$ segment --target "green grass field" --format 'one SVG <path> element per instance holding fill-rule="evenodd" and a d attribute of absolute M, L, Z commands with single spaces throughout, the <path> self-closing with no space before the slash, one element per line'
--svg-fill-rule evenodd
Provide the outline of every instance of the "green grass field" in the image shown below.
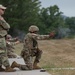
<path fill-rule="evenodd" d="M 39 45 L 39 47 L 43 52 L 42 57 L 39 64 L 41 67 L 47 69 L 48 72 L 53 75 L 75 75 L 75 70 L 71 69 L 63 69 L 57 70 L 59 69 L 52 70 L 52 68 L 68 68 L 73 67 L 74 69 L 75 65 L 75 39 L 63 39 L 61 40 L 40 40 L 38 41 Z M 20 55 L 20 53 L 23 47 L 23 43 L 19 43 L 21 44 L 17 44 L 15 47 L 15 52 Z"/>

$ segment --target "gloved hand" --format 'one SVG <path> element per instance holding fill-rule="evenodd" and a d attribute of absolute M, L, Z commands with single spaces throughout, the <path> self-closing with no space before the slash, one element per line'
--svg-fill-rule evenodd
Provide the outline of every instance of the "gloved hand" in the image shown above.
<path fill-rule="evenodd" d="M 20 39 L 17 37 L 15 37 L 14 40 L 18 41 Z"/>

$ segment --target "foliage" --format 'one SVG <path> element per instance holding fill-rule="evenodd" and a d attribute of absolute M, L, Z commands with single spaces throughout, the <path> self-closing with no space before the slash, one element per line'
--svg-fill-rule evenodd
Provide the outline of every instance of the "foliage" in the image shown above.
<path fill-rule="evenodd" d="M 38 26 L 40 30 L 40 33 L 43 34 L 47 34 L 53 31 L 55 31 L 57 34 L 59 30 L 59 28 L 69 28 L 71 30 L 72 34 L 75 34 L 75 17 L 71 17 L 71 18 L 68 17 L 64 18 L 63 14 L 62 16 L 63 12 L 62 13 L 57 5 L 55 5 L 45 8 L 41 8 L 40 10 L 41 2 L 38 0 L 0 0 L 0 4 L 2 4 L 7 7 L 7 9 L 4 16 L 5 20 L 11 25 L 10 33 L 15 34 L 11 32 L 13 32 L 13 31 L 17 30 L 17 29 L 22 31 L 27 32 L 30 25 L 34 25 L 33 24 Z M 16 32 L 14 33 L 16 34 Z"/>
<path fill-rule="evenodd" d="M 59 27 L 64 25 L 64 20 L 61 16 L 62 12 L 60 12 L 58 6 L 56 5 L 52 6 L 51 6 L 47 8 L 42 8 L 41 12 L 40 13 L 40 17 L 43 24 L 45 24 L 46 30 L 47 33 L 58 28 Z"/>
<path fill-rule="evenodd" d="M 72 18 L 67 17 L 69 18 L 66 18 L 65 23 L 66 21 L 66 26 L 67 24 L 69 28 L 70 28 L 72 36 L 74 34 L 75 36 L 75 17 L 70 17 Z"/>
<path fill-rule="evenodd" d="M 39 6 L 40 8 L 40 1 L 38 0 L 7 0 L 3 1 L 5 0 L 0 0 L 0 3 L 7 7 L 7 9 L 5 15 L 4 15 L 6 19 L 11 26 L 11 28 L 16 28 L 22 30 L 27 31 L 28 27 L 33 24 L 37 25 L 36 24 L 38 25 L 38 13 L 40 9 Z"/>

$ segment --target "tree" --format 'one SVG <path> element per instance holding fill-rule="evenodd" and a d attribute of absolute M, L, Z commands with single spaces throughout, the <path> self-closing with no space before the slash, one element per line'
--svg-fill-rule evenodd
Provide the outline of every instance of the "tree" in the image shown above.
<path fill-rule="evenodd" d="M 47 33 L 58 28 L 59 26 L 63 26 L 64 24 L 64 20 L 61 15 L 62 15 L 62 12 L 60 12 L 58 6 L 56 5 L 52 6 L 51 6 L 47 8 L 42 8 L 41 12 L 40 13 L 40 17 L 43 24 L 45 24 L 46 29 L 46 33 Z"/>
<path fill-rule="evenodd" d="M 23 30 L 27 32 L 29 26 L 33 24 L 38 25 L 39 23 L 38 24 L 39 17 L 38 16 L 40 15 L 38 15 L 40 8 L 39 9 L 40 5 L 40 1 L 38 0 L 0 0 L 0 3 L 7 7 L 7 9 L 4 16 L 6 20 L 11 26 L 11 30 L 18 29 Z"/>
<path fill-rule="evenodd" d="M 67 17 L 65 20 L 66 24 L 69 28 L 71 30 L 71 34 L 75 34 L 75 17 Z"/>

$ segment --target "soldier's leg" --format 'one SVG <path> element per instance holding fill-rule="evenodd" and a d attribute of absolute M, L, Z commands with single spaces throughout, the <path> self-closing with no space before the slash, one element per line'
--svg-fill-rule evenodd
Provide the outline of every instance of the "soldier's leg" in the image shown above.
<path fill-rule="evenodd" d="M 0 54 L 0 72 L 5 71 L 4 67 L 3 69 L 2 66 L 2 61 L 1 52 Z"/>
<path fill-rule="evenodd" d="M 40 69 L 42 68 L 36 65 L 38 64 L 42 54 L 42 50 L 37 50 L 37 53 L 36 51 L 35 56 L 36 56 L 33 64 L 33 69 Z"/>
<path fill-rule="evenodd" d="M 18 64 L 18 63 L 14 61 L 11 66 L 13 68 L 17 67 L 18 68 L 21 70 L 32 70 L 33 69 L 32 66 L 33 66 L 29 58 L 30 57 L 25 58 L 27 56 L 24 56 L 24 62 L 25 60 L 26 65 Z"/>
<path fill-rule="evenodd" d="M 6 69 L 4 70 L 7 72 L 13 72 L 14 71 L 10 66 L 7 55 L 6 42 L 4 37 L 0 39 L 0 43 L 1 51 L 2 51 L 1 54 L 2 61 L 2 65 L 4 65 Z"/>
<path fill-rule="evenodd" d="M 24 60 L 26 65 L 18 64 L 18 63 L 14 61 L 11 66 L 13 68 L 17 67 L 18 68 L 22 70 L 32 70 L 33 68 L 33 67 L 30 54 L 29 55 L 29 50 L 26 50 L 21 52 L 21 56 L 22 56 Z"/>
<path fill-rule="evenodd" d="M 18 68 L 21 70 L 29 70 L 29 67 L 28 69 L 27 65 L 18 64 L 16 61 L 14 61 L 11 66 L 13 68 L 17 67 Z"/>
<path fill-rule="evenodd" d="M 35 54 L 36 57 L 35 58 L 34 62 L 38 62 L 37 63 L 40 61 L 42 53 L 42 50 L 38 49 Z"/>
<path fill-rule="evenodd" d="M 8 55 L 7 53 L 8 58 L 16 58 L 17 56 L 15 53 L 11 52 L 10 51 Z"/>
<path fill-rule="evenodd" d="M 5 72 L 13 72 L 16 71 L 12 68 L 10 66 L 7 55 L 5 54 L 7 53 L 2 53 L 2 63 L 5 67 L 5 69 L 6 67 Z"/>
<path fill-rule="evenodd" d="M 30 71 L 31 70 L 33 69 L 32 57 L 28 54 L 29 55 L 24 55 L 23 60 L 24 58 L 25 63 Z"/>
<path fill-rule="evenodd" d="M 5 67 L 10 66 L 7 55 L 5 54 L 7 53 L 2 53 L 2 60 L 3 58 L 2 63 Z"/>

